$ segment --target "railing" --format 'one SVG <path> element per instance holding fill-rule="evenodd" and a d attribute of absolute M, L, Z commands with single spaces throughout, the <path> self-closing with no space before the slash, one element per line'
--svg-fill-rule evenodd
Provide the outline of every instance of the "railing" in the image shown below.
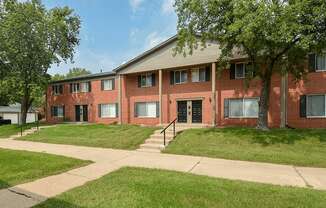
<path fill-rule="evenodd" d="M 21 123 L 20 126 L 20 132 L 21 136 L 23 136 L 23 132 L 25 129 L 24 128 L 24 124 Z M 37 131 L 39 131 L 39 121 L 38 119 L 35 123 L 36 125 Z M 26 126 L 29 124 L 25 124 Z"/>
<path fill-rule="evenodd" d="M 163 132 L 164 138 L 164 146 L 166 146 L 166 131 L 173 123 L 173 138 L 175 138 L 176 134 L 175 130 L 175 126 L 177 118 L 176 118 L 166 126 L 161 132 L 161 135 Z"/>

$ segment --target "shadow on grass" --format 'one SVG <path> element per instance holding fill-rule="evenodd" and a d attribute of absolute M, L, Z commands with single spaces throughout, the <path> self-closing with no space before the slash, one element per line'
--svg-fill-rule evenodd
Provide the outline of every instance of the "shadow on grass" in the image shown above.
<path fill-rule="evenodd" d="M 86 208 L 86 206 L 81 206 L 65 201 L 55 198 L 51 198 L 34 207 L 35 208 Z"/>
<path fill-rule="evenodd" d="M 4 181 L 0 179 L 0 190 L 3 189 L 10 187 L 10 184 L 5 181 Z"/>
<path fill-rule="evenodd" d="M 269 131 L 261 131 L 253 128 L 237 127 L 230 127 L 226 128 L 211 128 L 196 132 L 195 135 L 204 137 L 210 134 L 218 134 L 224 138 L 234 138 L 246 140 L 251 143 L 261 144 L 262 146 L 266 146 L 278 144 L 282 144 L 293 145 L 297 142 L 304 140 L 319 140 L 319 142 L 326 142 L 326 129 L 272 129 Z"/>

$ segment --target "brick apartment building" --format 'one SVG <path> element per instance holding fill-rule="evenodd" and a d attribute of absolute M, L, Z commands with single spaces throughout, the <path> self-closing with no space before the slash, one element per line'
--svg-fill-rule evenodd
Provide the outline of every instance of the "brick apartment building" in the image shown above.
<path fill-rule="evenodd" d="M 177 118 L 177 122 L 193 124 L 198 123 L 213 126 L 228 126 L 232 125 L 255 126 L 258 115 L 258 103 L 261 85 L 259 80 L 252 80 L 249 87 L 245 87 L 244 80 L 246 73 L 246 60 L 241 57 L 234 57 L 230 59 L 231 65 L 230 69 L 226 69 L 220 74 L 216 74 L 216 61 L 220 51 L 217 43 L 211 41 L 205 50 L 195 50 L 192 55 L 173 55 L 173 49 L 176 45 L 177 37 L 175 36 L 115 69 L 111 72 L 95 74 L 53 82 L 49 86 L 47 90 L 47 122 L 74 121 L 85 121 L 95 123 L 123 123 L 153 125 L 166 124 Z M 273 75 L 272 79 L 269 115 L 269 127 L 278 127 L 287 125 L 300 128 L 313 128 L 326 127 L 326 55 L 319 55 L 311 54 L 307 62 L 308 73 L 307 80 L 295 83 L 290 76 Z"/>

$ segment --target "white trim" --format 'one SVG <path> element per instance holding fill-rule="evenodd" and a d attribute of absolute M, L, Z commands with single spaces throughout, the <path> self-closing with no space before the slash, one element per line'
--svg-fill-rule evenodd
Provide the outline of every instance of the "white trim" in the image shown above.
<path fill-rule="evenodd" d="M 235 79 L 245 79 L 246 71 L 246 62 L 239 62 L 235 63 Z M 237 65 L 241 65 L 239 64 L 243 64 L 243 76 L 242 77 L 238 77 L 237 74 Z"/>
<path fill-rule="evenodd" d="M 230 103 L 231 100 L 242 100 L 242 110 L 244 114 L 245 110 L 244 112 L 245 108 L 245 104 L 244 100 L 248 99 L 252 99 L 257 100 L 258 103 L 259 101 L 259 97 L 246 97 L 242 98 L 225 98 L 228 99 L 229 111 L 229 118 L 233 119 L 248 118 L 258 118 L 258 114 L 257 116 L 244 116 L 246 115 L 240 116 L 231 116 L 231 112 Z"/>
<path fill-rule="evenodd" d="M 309 94 L 307 95 L 306 96 L 306 118 L 326 118 L 326 94 Z M 307 98 L 312 96 L 324 96 L 325 102 L 325 107 L 324 105 L 325 111 L 325 115 L 323 116 L 308 116 L 308 101 L 309 99 Z"/>
<path fill-rule="evenodd" d="M 174 73 L 174 83 L 175 85 L 187 83 L 188 81 L 188 70 L 186 69 L 180 69 L 182 70 L 177 70 L 173 71 Z M 185 71 L 187 75 L 187 77 L 186 81 L 184 81 L 182 82 L 181 76 L 183 71 Z M 176 72 L 180 73 L 180 82 L 177 83 L 176 80 Z"/>

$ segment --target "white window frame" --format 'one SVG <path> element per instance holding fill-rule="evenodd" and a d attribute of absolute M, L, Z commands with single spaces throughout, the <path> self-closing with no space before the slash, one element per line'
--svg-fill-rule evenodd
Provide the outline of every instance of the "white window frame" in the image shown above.
<path fill-rule="evenodd" d="M 231 113 L 231 109 L 230 105 L 231 107 L 230 102 L 233 100 L 242 100 L 242 109 L 243 113 L 247 112 L 245 110 L 245 102 L 243 101 L 250 99 L 254 100 L 253 99 L 257 100 L 258 103 L 260 99 L 258 98 L 260 97 L 246 97 L 244 98 L 231 98 L 228 100 L 229 110 L 228 108 L 229 112 L 229 118 L 258 118 L 258 114 L 257 116 L 249 116 L 245 115 L 241 116 L 232 116 Z M 259 109 L 259 104 L 258 107 Z"/>
<path fill-rule="evenodd" d="M 191 69 L 191 81 L 195 83 L 200 82 L 206 82 L 206 69 L 204 68 L 195 68 Z M 194 70 L 195 71 L 197 71 L 198 75 L 198 80 L 194 80 L 193 77 Z M 204 79 L 202 80 L 200 80 L 200 72 L 203 71 L 204 71 Z"/>
<path fill-rule="evenodd" d="M 62 106 L 53 106 L 53 108 L 57 108 L 57 114 L 59 112 L 58 109 L 61 108 L 62 109 L 61 113 L 62 111 L 62 115 L 56 115 L 58 116 L 54 115 L 52 116 L 55 118 L 63 118 L 64 116 L 64 109 L 63 111 L 64 106 L 60 105 Z"/>
<path fill-rule="evenodd" d="M 244 79 L 246 74 L 246 63 L 244 62 L 238 62 L 240 63 L 235 63 L 235 79 Z M 237 76 L 237 65 L 239 65 L 242 64 L 243 66 L 243 75 L 241 77 Z"/>
<path fill-rule="evenodd" d="M 310 94 L 305 97 L 307 97 L 306 100 L 306 117 L 309 118 L 326 118 L 326 94 Z M 325 109 L 325 115 L 323 116 L 308 116 L 308 101 L 310 100 L 307 98 L 312 96 L 324 96 L 325 102 L 325 107 L 324 105 Z"/>
<path fill-rule="evenodd" d="M 71 84 L 72 88 L 71 92 L 74 93 L 79 93 L 81 91 L 81 87 L 80 83 L 74 82 L 76 83 L 72 83 L 72 86 Z M 79 84 L 79 89 L 77 89 L 77 87 Z"/>
<path fill-rule="evenodd" d="M 177 84 L 183 84 L 188 82 L 188 70 L 177 70 L 175 71 L 174 72 L 174 84 L 175 84 L 179 85 Z M 184 81 L 182 81 L 181 76 L 182 78 L 181 74 L 182 76 L 182 72 L 186 72 L 187 76 L 187 79 Z M 176 82 L 176 73 L 179 73 L 180 75 L 180 82 Z"/>
<path fill-rule="evenodd" d="M 103 80 L 103 91 L 112 91 L 113 89 L 114 81 L 116 80 L 112 79 L 107 79 Z M 111 88 L 109 89 L 105 89 L 105 82 L 111 82 Z"/>
<path fill-rule="evenodd" d="M 317 57 L 320 56 L 324 57 L 326 60 L 326 53 L 323 53 L 319 54 L 315 54 L 315 68 L 316 70 L 314 71 L 319 72 L 326 72 L 326 68 L 324 69 L 318 69 L 317 66 L 318 66 L 317 61 Z"/>
<path fill-rule="evenodd" d="M 79 84 L 79 88 L 80 92 L 84 93 L 88 93 L 89 91 L 89 82 L 80 82 Z M 84 86 L 86 91 L 83 90 L 83 88 Z"/>
<path fill-rule="evenodd" d="M 116 103 L 107 103 L 105 104 L 100 104 L 101 110 L 100 108 L 101 112 L 100 111 L 101 114 L 101 118 L 117 118 L 117 109 L 118 111 Z M 114 116 L 109 116 L 111 115 L 105 116 L 103 116 L 103 111 L 102 107 L 103 105 L 114 106 L 115 112 Z"/>
<path fill-rule="evenodd" d="M 157 118 L 157 116 L 156 116 L 158 113 L 156 110 L 157 110 L 156 106 L 157 104 L 158 103 L 154 101 L 152 102 L 136 102 L 135 107 L 135 109 L 133 110 L 138 111 L 137 110 L 137 105 L 141 104 L 145 104 L 146 106 L 146 116 L 139 116 L 137 111 L 137 115 L 136 119 L 137 118 Z M 155 116 L 153 116 L 148 115 L 148 105 L 151 104 L 155 104 L 155 112 Z"/>
<path fill-rule="evenodd" d="M 60 95 L 63 93 L 60 93 L 60 87 L 61 85 L 63 89 L 63 85 L 61 84 L 56 84 L 55 86 L 54 84 L 52 90 L 54 87 L 54 90 L 52 91 L 53 95 L 58 96 L 56 95 Z"/>
<path fill-rule="evenodd" d="M 153 86 L 153 82 L 152 75 L 154 73 L 148 73 L 144 74 L 139 75 L 141 76 L 140 83 L 140 87 L 143 88 L 151 87 Z M 143 85 L 143 81 L 142 83 L 143 78 L 145 78 L 145 85 Z M 151 80 L 149 84 L 148 80 Z"/>

